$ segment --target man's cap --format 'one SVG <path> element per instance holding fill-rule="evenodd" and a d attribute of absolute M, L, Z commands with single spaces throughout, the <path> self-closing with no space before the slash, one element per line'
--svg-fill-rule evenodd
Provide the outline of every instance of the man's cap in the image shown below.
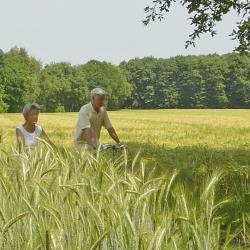
<path fill-rule="evenodd" d="M 34 102 L 32 103 L 25 104 L 24 108 L 23 106 L 23 111 L 22 112 L 24 117 L 26 117 L 26 116 L 30 111 L 30 110 L 34 108 L 38 110 L 40 110 L 40 108 L 38 104 Z"/>
<path fill-rule="evenodd" d="M 107 92 L 101 88 L 95 88 L 91 90 L 91 96 L 98 95 L 102 96 L 106 96 L 107 94 Z"/>

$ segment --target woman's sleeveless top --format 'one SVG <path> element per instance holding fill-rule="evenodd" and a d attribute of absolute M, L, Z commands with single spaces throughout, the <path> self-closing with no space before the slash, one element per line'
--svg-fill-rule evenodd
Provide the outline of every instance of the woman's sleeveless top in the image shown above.
<path fill-rule="evenodd" d="M 24 137 L 25 146 L 32 147 L 36 146 L 38 143 L 38 139 L 41 135 L 42 131 L 42 127 L 36 124 L 35 125 L 35 129 L 33 133 L 28 132 L 23 126 L 24 125 L 20 125 L 16 127 L 20 130 Z"/>

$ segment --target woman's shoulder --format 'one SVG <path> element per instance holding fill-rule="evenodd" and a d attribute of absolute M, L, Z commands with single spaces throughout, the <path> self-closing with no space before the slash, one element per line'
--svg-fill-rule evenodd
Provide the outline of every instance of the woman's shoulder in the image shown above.
<path fill-rule="evenodd" d="M 41 128 L 42 128 L 42 126 L 38 124 L 35 124 L 36 127 Z"/>
<path fill-rule="evenodd" d="M 41 125 L 37 124 L 35 124 L 36 129 L 35 127 L 35 129 L 36 133 L 40 135 L 41 134 L 43 129 Z"/>
<path fill-rule="evenodd" d="M 36 129 L 40 130 L 41 132 L 42 130 L 42 126 L 38 124 L 35 124 Z"/>
<path fill-rule="evenodd" d="M 16 130 L 24 131 L 23 130 L 23 125 L 21 124 L 17 126 L 16 125 Z"/>
<path fill-rule="evenodd" d="M 25 130 L 22 124 L 21 124 L 17 126 L 16 127 L 16 135 L 21 135 L 25 136 L 26 135 Z"/>

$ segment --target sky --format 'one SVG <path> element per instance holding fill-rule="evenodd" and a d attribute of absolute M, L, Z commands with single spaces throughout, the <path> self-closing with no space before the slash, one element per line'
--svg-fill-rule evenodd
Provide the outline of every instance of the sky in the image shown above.
<path fill-rule="evenodd" d="M 30 55 L 35 57 L 45 63 L 64 61 L 74 64 L 81 64 L 93 59 L 110 62 L 114 64 L 118 64 L 122 61 L 131 59 L 137 57 L 141 58 L 147 56 L 166 58 L 178 55 L 187 55 L 191 54 L 196 55 L 213 53 L 224 54 L 232 51 L 237 44 L 237 42 L 230 39 L 229 35 L 235 27 L 237 19 L 236 15 L 232 13 L 227 14 L 222 21 L 216 28 L 218 35 L 212 39 L 209 35 L 205 35 L 196 41 L 196 48 L 191 47 L 185 50 L 185 42 L 192 31 L 186 8 L 176 4 L 163 22 L 158 22 L 152 23 L 148 26 L 143 26 L 142 21 L 145 18 L 144 7 L 153 0 L 54 0 L 0 0 L 0 48 L 5 52 L 14 46 L 26 48 Z"/>

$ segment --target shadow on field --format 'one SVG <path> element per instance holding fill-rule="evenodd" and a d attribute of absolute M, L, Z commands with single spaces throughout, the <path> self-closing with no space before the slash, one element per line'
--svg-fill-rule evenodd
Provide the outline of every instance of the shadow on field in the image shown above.
<path fill-rule="evenodd" d="M 217 168 L 246 166 L 250 167 L 250 148 L 227 148 L 223 149 L 219 148 L 211 148 L 204 146 L 182 146 L 174 148 L 168 148 L 165 146 L 161 146 L 146 144 L 135 143 L 127 143 L 129 155 L 133 157 L 136 153 L 140 150 L 141 157 L 144 161 L 148 167 L 152 166 L 157 166 L 160 171 L 164 171 L 169 170 L 174 168 L 181 169 L 201 169 L 211 170 Z"/>

